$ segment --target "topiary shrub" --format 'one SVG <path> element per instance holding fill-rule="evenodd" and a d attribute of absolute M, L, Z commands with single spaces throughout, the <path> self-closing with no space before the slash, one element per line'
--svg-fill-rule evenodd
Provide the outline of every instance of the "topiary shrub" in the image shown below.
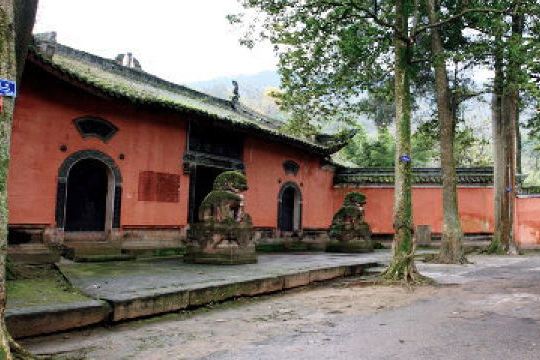
<path fill-rule="evenodd" d="M 242 192 L 248 190 L 247 179 L 245 175 L 238 171 L 226 171 L 217 176 L 214 182 L 213 186 L 213 190 L 232 191 L 236 190 Z"/>
<path fill-rule="evenodd" d="M 362 205 L 366 203 L 366 197 L 363 193 L 359 192 L 349 192 L 345 197 L 344 204 L 345 206 L 350 205 Z"/>
<path fill-rule="evenodd" d="M 334 216 L 330 230 L 330 237 L 340 237 L 346 229 L 345 225 L 348 219 L 355 219 L 362 218 L 362 212 L 356 206 L 350 205 L 343 205 Z"/>
<path fill-rule="evenodd" d="M 214 190 L 209 193 L 204 199 L 201 204 L 200 209 L 206 209 L 223 204 L 224 202 L 231 201 L 240 201 L 241 197 L 237 194 L 233 193 L 229 191 L 221 190 Z"/>

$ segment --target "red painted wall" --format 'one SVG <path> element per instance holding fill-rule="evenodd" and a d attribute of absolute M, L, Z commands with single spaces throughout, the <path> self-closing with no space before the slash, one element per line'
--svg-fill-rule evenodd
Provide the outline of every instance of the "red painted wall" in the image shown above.
<path fill-rule="evenodd" d="M 493 189 L 481 187 L 460 187 L 458 190 L 459 210 L 464 233 L 484 233 L 493 231 Z M 371 226 L 373 233 L 378 234 L 393 234 L 393 197 L 394 189 L 389 187 L 365 187 L 357 190 L 363 192 L 367 197 L 367 203 L 365 207 L 366 220 Z M 442 189 L 435 187 L 413 187 L 413 216 L 415 225 L 431 225 L 433 233 L 441 233 L 443 217 L 442 210 Z M 340 207 L 346 194 L 353 190 L 340 188 L 334 190 L 334 212 Z"/>
<path fill-rule="evenodd" d="M 536 247 L 540 246 L 540 197 L 526 197 L 524 198 L 517 198 L 515 203 L 516 207 L 515 226 L 514 228 L 515 232 L 515 237 L 518 243 L 523 247 Z"/>
<path fill-rule="evenodd" d="M 187 205 L 189 178 L 182 174 L 180 155 L 185 151 L 186 122 L 177 116 L 153 113 L 127 105 L 122 106 L 119 101 L 110 101 L 95 97 L 29 67 L 26 70 L 17 102 L 13 126 L 11 156 L 8 183 L 9 224 L 36 224 L 55 225 L 55 215 L 58 168 L 67 157 L 80 150 L 92 149 L 101 151 L 113 158 L 120 169 L 123 179 L 121 226 L 140 226 L 175 227 L 185 225 L 187 221 Z M 174 203 L 138 201 L 138 180 L 140 171 L 153 171 L 180 175 L 180 202 Z M 108 120 L 120 129 L 107 144 L 96 138 L 83 139 L 73 124 L 74 119 L 84 115 L 98 116 Z M 62 144 L 67 145 L 67 152 L 59 151 Z M 118 159 L 121 153 L 125 154 L 125 160 Z"/>
<path fill-rule="evenodd" d="M 187 211 L 189 192 L 189 177 L 182 173 L 181 157 L 185 149 L 187 119 L 179 115 L 151 112 L 116 101 L 98 98 L 64 83 L 29 66 L 26 70 L 17 102 L 13 126 L 11 156 L 8 183 L 9 224 L 41 224 L 54 227 L 58 168 L 73 152 L 90 149 L 102 151 L 115 160 L 123 176 L 121 223 L 122 227 L 180 227 L 187 224 Z M 255 227 L 277 227 L 278 194 L 283 184 L 289 181 L 297 183 L 303 193 L 302 224 L 304 229 L 327 228 L 349 189 L 334 189 L 332 185 L 333 172 L 322 168 L 318 157 L 287 146 L 255 138 L 247 137 L 244 149 L 244 161 L 250 189 L 246 194 L 247 211 L 251 214 Z M 493 232 L 493 189 L 460 187 L 458 191 L 460 213 L 464 230 L 467 234 Z M 179 202 L 138 201 L 138 183 L 141 170 L 180 175 Z M 358 189 L 367 195 L 366 218 L 375 234 L 392 234 L 393 187 L 366 187 Z M 431 225 L 433 232 L 440 233 L 442 229 L 442 196 L 440 187 L 414 187 L 413 192 L 414 221 L 416 225 Z M 522 198 L 516 200 L 516 238 L 523 245 L 540 245 L 540 221 L 537 214 L 540 210 L 540 198 Z M 83 139 L 73 124 L 73 119 L 84 115 L 98 116 L 109 120 L 119 128 L 119 132 L 107 143 L 94 138 Z M 297 175 L 286 174 L 282 166 L 285 160 L 293 160 L 301 166 Z M 60 151 L 60 145 L 67 145 L 67 152 Z M 118 159 L 121 153 L 125 155 L 125 160 Z"/>
<path fill-rule="evenodd" d="M 258 227 L 277 227 L 278 195 L 283 184 L 289 181 L 294 182 L 301 188 L 303 202 L 302 217 L 302 228 L 326 228 L 330 225 L 333 214 L 333 194 L 332 190 L 333 172 L 321 168 L 320 160 L 316 157 L 279 144 L 252 138 L 248 138 L 245 143 L 244 152 L 244 160 L 249 189 L 246 194 L 246 207 L 253 220 L 254 225 Z M 286 174 L 282 165 L 285 160 L 293 160 L 301 166 L 297 176 Z"/>

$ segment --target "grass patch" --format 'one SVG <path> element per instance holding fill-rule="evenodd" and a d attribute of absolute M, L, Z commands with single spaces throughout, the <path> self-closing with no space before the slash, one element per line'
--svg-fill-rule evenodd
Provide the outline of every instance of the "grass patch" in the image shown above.
<path fill-rule="evenodd" d="M 154 252 L 153 256 L 158 257 L 163 257 L 176 256 L 183 255 L 187 252 L 185 247 L 181 247 L 179 248 L 168 248 L 156 249 Z"/>
<path fill-rule="evenodd" d="M 277 243 L 273 244 L 257 244 L 256 247 L 256 251 L 265 253 L 266 252 L 270 253 L 273 252 L 286 252 L 287 250 L 284 245 L 283 243 Z"/>
<path fill-rule="evenodd" d="M 70 303 L 89 300 L 89 298 L 83 295 L 69 284 L 54 266 L 27 266 L 25 267 L 18 267 L 15 271 L 14 278 L 6 282 L 7 296 L 7 308 L 39 306 Z"/>

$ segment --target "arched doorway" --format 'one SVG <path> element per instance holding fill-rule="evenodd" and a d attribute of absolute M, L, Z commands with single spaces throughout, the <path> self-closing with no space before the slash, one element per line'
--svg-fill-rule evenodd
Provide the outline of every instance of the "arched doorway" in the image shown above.
<path fill-rule="evenodd" d="M 56 216 L 57 227 L 69 232 L 78 231 L 107 231 L 120 227 L 120 215 L 122 191 L 122 179 L 118 168 L 112 158 L 101 152 L 93 150 L 83 150 L 73 154 L 66 159 L 59 169 L 57 193 Z"/>
<path fill-rule="evenodd" d="M 300 188 L 295 183 L 289 182 L 282 186 L 278 198 L 278 230 L 285 232 L 295 232 L 301 230 L 302 206 L 302 198 Z"/>
<path fill-rule="evenodd" d="M 104 231 L 107 214 L 107 203 L 109 183 L 109 170 L 103 162 L 95 159 L 85 159 L 74 164 L 69 173 L 67 184 L 67 194 L 65 216 L 65 231 Z"/>

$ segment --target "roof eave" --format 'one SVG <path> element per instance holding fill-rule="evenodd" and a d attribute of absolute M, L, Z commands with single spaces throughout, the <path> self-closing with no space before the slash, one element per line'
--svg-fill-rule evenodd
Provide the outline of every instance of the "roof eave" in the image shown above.
<path fill-rule="evenodd" d="M 162 109 L 194 114 L 218 120 L 225 122 L 232 127 L 244 130 L 249 130 L 250 134 L 255 133 L 259 136 L 309 152 L 322 157 L 326 157 L 339 150 L 332 147 L 326 147 L 314 144 L 307 143 L 301 140 L 297 139 L 246 123 L 235 122 L 227 117 L 223 117 L 200 110 L 165 101 L 146 101 L 121 93 L 121 92 L 103 88 L 81 77 L 68 73 L 48 59 L 45 58 L 31 48 L 28 56 L 28 60 L 50 74 L 77 87 L 82 90 L 102 98 L 112 98 L 125 100 L 135 105 L 157 107 Z"/>

